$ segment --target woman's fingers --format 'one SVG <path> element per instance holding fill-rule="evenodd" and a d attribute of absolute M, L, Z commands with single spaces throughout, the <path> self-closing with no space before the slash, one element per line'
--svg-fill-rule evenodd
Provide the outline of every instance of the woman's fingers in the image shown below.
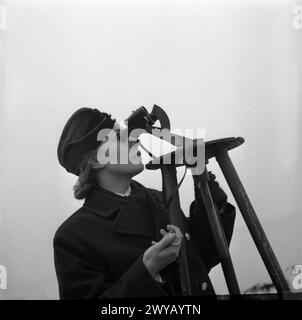
<path fill-rule="evenodd" d="M 175 233 L 169 233 L 171 232 L 167 233 L 163 236 L 163 237 L 157 244 L 159 249 L 162 250 L 171 245 L 173 241 L 174 241 L 176 237 Z"/>
<path fill-rule="evenodd" d="M 160 229 L 160 234 L 163 236 L 165 236 L 168 232 L 163 229 Z"/>
<path fill-rule="evenodd" d="M 183 236 L 179 228 L 173 225 L 167 225 L 167 232 L 164 228 L 160 229 L 160 233 L 163 237 L 159 242 L 153 241 L 152 240 L 152 245 L 158 244 L 159 249 L 164 249 L 169 246 L 171 245 L 176 246 L 180 246 L 183 238 Z"/>
<path fill-rule="evenodd" d="M 172 232 L 174 231 L 175 233 L 178 229 L 179 231 L 179 228 L 173 225 L 169 224 L 167 226 L 167 230 L 169 231 L 173 231 Z"/>
<path fill-rule="evenodd" d="M 176 237 L 172 244 L 172 245 L 176 246 L 180 246 L 183 238 L 183 236 L 179 228 L 173 225 L 167 225 L 167 230 L 169 230 L 169 232 L 175 233 Z"/>
<path fill-rule="evenodd" d="M 179 228 L 173 225 L 167 225 L 167 230 L 170 232 L 172 232 L 176 234 L 176 236 L 180 237 L 182 240 L 183 236 Z"/>

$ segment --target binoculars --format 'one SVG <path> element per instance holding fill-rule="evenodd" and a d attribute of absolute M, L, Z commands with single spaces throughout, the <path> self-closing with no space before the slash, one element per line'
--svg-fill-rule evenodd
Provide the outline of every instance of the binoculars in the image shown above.
<path fill-rule="evenodd" d="M 151 127 L 153 126 L 158 119 L 157 118 L 154 114 L 148 112 L 146 108 L 142 106 L 137 109 L 133 111 L 131 115 L 124 121 L 128 128 L 129 132 L 130 132 L 136 129 L 141 129 L 145 130 L 150 133 L 150 129 L 152 129 Z"/>

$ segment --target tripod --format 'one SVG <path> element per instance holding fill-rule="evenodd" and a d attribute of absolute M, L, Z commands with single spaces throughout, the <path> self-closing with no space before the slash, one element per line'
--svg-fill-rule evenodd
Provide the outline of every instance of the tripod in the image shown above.
<path fill-rule="evenodd" d="M 236 138 L 232 137 L 210 141 L 205 143 L 205 163 L 207 164 L 210 158 L 216 159 L 228 184 L 256 246 L 260 255 L 276 289 L 280 293 L 284 293 L 290 290 L 287 282 L 276 257 L 272 249 L 254 209 L 235 169 L 229 156 L 228 151 L 237 147 L 244 143 L 244 139 L 240 137 Z M 217 212 L 215 205 L 212 199 L 208 184 L 209 178 L 206 166 L 204 172 L 199 176 L 193 176 L 194 182 L 198 186 L 210 224 L 211 229 L 218 252 L 228 290 L 231 295 L 241 294 L 232 262 L 227 243 Z M 168 206 L 171 223 L 177 225 L 183 233 L 184 227 L 184 222 L 182 218 L 179 198 L 176 174 L 176 167 L 187 164 L 164 164 L 163 156 L 150 162 L 145 166 L 149 169 L 161 169 L 163 180 L 163 190 L 165 201 L 169 201 Z M 179 270 L 183 294 L 186 295 L 191 295 L 188 267 L 186 256 L 185 242 L 178 260 Z"/>

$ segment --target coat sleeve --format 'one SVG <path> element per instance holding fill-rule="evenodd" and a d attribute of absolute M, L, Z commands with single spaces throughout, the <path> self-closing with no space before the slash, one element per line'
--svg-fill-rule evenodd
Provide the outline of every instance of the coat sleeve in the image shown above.
<path fill-rule="evenodd" d="M 159 283 L 155 281 L 145 266 L 141 256 L 123 273 L 117 281 L 113 281 L 111 276 L 104 264 L 100 263 L 97 265 L 88 261 L 84 254 L 79 243 L 75 246 L 76 242 L 62 234 L 57 232 L 54 238 L 54 256 L 55 266 L 59 287 L 59 291 L 60 299 L 116 298 L 120 297 L 159 296 L 163 296 L 167 295 L 165 291 Z"/>
<path fill-rule="evenodd" d="M 191 203 L 190 210 L 190 216 L 188 220 L 189 228 L 192 235 L 203 258 L 208 272 L 215 266 L 219 263 L 219 258 L 217 249 L 214 240 L 207 215 L 206 214 L 201 198 L 197 196 L 195 200 Z M 226 203 L 223 210 L 219 211 L 219 216 L 222 227 L 223 228 L 228 246 L 229 246 L 231 241 L 235 219 L 235 207 L 229 203 Z"/>
<path fill-rule="evenodd" d="M 202 202 L 201 197 L 195 189 L 195 194 L 196 200 L 193 201 L 190 206 L 190 216 L 188 217 L 184 216 L 191 235 L 202 257 L 208 272 L 215 266 L 219 263 L 219 258 L 218 253 L 211 230 L 208 218 L 205 212 Z M 226 203 L 224 209 L 219 213 L 219 217 L 225 234 L 228 245 L 230 245 L 231 240 L 232 236 L 235 219 L 235 207 L 229 203 Z M 162 192 L 152 189 L 152 193 L 158 203 L 164 206 L 164 202 Z"/>

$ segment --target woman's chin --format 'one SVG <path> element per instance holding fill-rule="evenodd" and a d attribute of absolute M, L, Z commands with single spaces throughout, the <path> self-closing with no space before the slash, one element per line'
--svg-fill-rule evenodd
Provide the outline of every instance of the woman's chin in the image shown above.
<path fill-rule="evenodd" d="M 132 173 L 136 174 L 135 175 L 143 171 L 145 168 L 144 164 L 140 161 L 140 162 L 136 164 L 132 164 L 131 167 L 132 167 L 131 169 Z"/>
<path fill-rule="evenodd" d="M 145 167 L 143 163 L 141 161 L 137 161 L 135 162 L 131 162 L 127 164 L 118 165 L 118 166 L 115 170 L 116 172 L 121 174 L 124 175 L 134 176 L 138 174 L 143 171 Z"/>

